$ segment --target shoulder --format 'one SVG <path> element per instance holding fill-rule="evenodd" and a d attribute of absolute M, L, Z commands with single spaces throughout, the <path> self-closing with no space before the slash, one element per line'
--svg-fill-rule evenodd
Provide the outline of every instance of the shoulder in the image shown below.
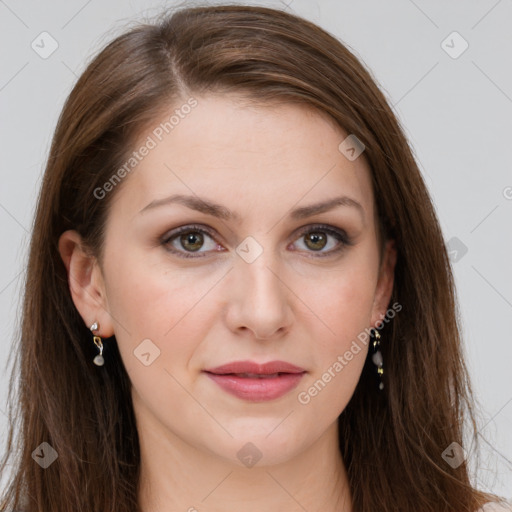
<path fill-rule="evenodd" d="M 477 511 L 479 512 L 512 512 L 512 504 L 508 502 L 488 502 L 482 507 Z"/>

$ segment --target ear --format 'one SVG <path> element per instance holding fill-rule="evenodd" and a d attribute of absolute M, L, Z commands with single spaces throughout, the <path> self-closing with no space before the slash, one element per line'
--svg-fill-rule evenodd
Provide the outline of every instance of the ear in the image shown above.
<path fill-rule="evenodd" d="M 395 244 L 395 240 L 388 240 L 385 246 L 381 266 L 379 271 L 379 275 L 372 312 L 371 322 L 370 326 L 375 327 L 375 324 L 383 319 L 389 306 L 394 283 L 394 272 L 397 256 Z"/>
<path fill-rule="evenodd" d="M 113 324 L 109 310 L 104 280 L 100 267 L 95 257 L 89 254 L 85 249 L 80 235 L 75 230 L 67 230 L 60 236 L 58 246 L 61 257 L 67 270 L 69 289 L 75 306 L 82 317 L 88 329 L 94 322 L 98 322 L 99 326 L 97 334 L 106 338 L 114 335 Z"/>

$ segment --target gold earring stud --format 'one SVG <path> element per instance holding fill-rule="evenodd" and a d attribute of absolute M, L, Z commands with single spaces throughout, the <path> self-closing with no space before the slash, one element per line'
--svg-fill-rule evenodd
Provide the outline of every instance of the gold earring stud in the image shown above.
<path fill-rule="evenodd" d="M 94 335 L 94 331 L 96 331 L 100 328 L 97 322 L 95 322 L 91 325 L 90 329 L 92 333 L 93 331 L 93 341 L 98 348 L 99 350 L 99 354 L 95 356 L 94 360 L 92 361 L 98 366 L 103 366 L 104 364 L 104 359 L 102 354 L 103 352 L 103 345 L 101 337 L 98 335 Z"/>

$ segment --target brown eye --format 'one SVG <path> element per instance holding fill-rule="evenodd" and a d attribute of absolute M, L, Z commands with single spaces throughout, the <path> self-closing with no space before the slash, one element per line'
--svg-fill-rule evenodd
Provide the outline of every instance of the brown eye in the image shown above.
<path fill-rule="evenodd" d="M 180 242 L 183 248 L 187 250 L 194 251 L 192 252 L 199 250 L 202 246 L 204 242 L 204 238 L 202 234 L 198 232 L 191 232 L 180 235 Z"/>
<path fill-rule="evenodd" d="M 201 226 L 190 225 L 188 226 L 183 226 L 170 232 L 160 239 L 160 243 L 170 252 L 181 257 L 203 257 L 214 251 L 218 251 L 220 246 L 216 242 L 213 233 Z"/>
<path fill-rule="evenodd" d="M 307 253 L 315 253 L 314 257 L 322 257 L 333 256 L 349 246 L 352 245 L 352 241 L 345 231 L 328 225 L 318 225 L 314 226 L 310 226 L 305 229 L 303 229 L 295 243 L 300 250 Z"/>
<path fill-rule="evenodd" d="M 304 239 L 306 246 L 315 251 L 323 249 L 327 244 L 327 237 L 325 233 L 319 232 L 310 232 L 304 236 Z"/>

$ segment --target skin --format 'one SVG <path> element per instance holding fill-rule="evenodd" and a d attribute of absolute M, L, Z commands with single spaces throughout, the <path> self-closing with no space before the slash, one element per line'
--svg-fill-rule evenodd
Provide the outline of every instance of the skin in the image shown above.
<path fill-rule="evenodd" d="M 87 327 L 97 320 L 102 338 L 115 335 L 129 376 L 141 447 L 140 503 L 144 511 L 194 510 L 223 511 L 352 511 L 345 469 L 338 447 L 337 419 L 351 397 L 361 374 L 368 347 L 364 346 L 308 404 L 298 402 L 299 392 L 309 389 L 365 329 L 375 325 L 388 310 L 393 285 L 396 251 L 392 241 L 386 243 L 380 267 L 376 215 L 369 168 L 363 154 L 351 162 L 337 148 L 347 135 L 322 113 L 298 105 L 250 106 L 231 95 L 196 96 L 198 104 L 137 166 L 116 191 L 106 227 L 106 239 L 102 264 L 82 251 L 78 234 L 69 230 L 61 236 L 59 248 L 69 274 L 72 298 Z M 308 370 L 298 387 L 279 399 L 254 403 L 237 398 L 220 389 L 202 370 L 236 360 L 286 361 Z M 240 220 L 222 220 L 175 203 L 138 212 L 148 204 L 175 193 L 207 198 L 239 214 Z M 292 220 L 290 210 L 342 195 L 348 196 L 362 205 L 363 214 L 355 207 L 341 206 L 305 219 Z M 193 223 L 212 228 L 213 236 L 204 235 L 203 245 L 181 245 L 179 235 L 166 245 L 160 240 L 173 229 Z M 352 243 L 322 258 L 342 242 L 329 234 L 326 245 L 310 239 L 318 222 L 346 231 Z M 161 354 L 147 367 L 133 354 L 143 339 L 150 339 Z M 250 235 L 264 251 L 249 264 L 235 250 Z M 263 455 L 254 467 L 245 467 L 236 454 L 249 441 Z M 189 247 L 198 247 L 202 257 L 181 258 L 168 248 L 197 256 Z"/>

